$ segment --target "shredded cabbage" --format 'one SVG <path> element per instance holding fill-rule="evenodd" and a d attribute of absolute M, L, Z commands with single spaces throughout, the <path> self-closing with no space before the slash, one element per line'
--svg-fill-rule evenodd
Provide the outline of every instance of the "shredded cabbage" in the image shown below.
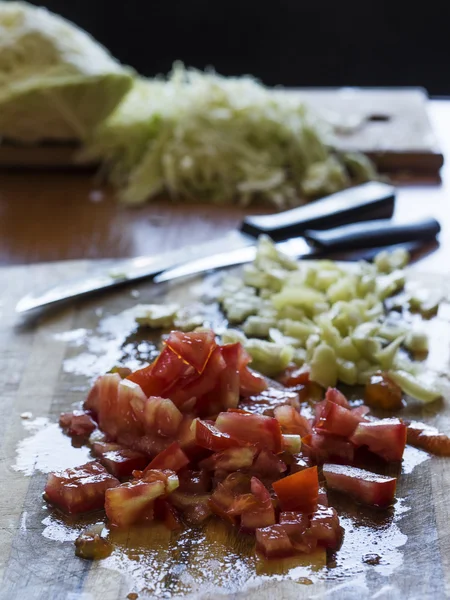
<path fill-rule="evenodd" d="M 133 72 L 116 62 L 106 50 L 86 33 L 64 19 L 42 8 L 23 2 L 0 1 L 0 136 L 22 142 L 32 143 L 47 139 L 68 140 L 83 140 L 113 111 L 131 87 L 133 82 Z"/>
<path fill-rule="evenodd" d="M 329 147 L 326 127 L 294 95 L 266 88 L 250 77 L 226 78 L 211 72 L 203 73 L 177 64 L 167 80 L 137 80 L 132 90 L 113 114 L 98 128 L 82 156 L 107 163 L 111 180 L 122 188 L 120 197 L 126 204 L 139 204 L 162 192 L 168 193 L 172 198 L 226 204 L 235 201 L 245 206 L 257 198 L 280 208 L 301 204 L 301 198 L 332 193 L 353 183 L 375 178 L 376 174 L 370 162 L 361 155 L 338 155 Z"/>

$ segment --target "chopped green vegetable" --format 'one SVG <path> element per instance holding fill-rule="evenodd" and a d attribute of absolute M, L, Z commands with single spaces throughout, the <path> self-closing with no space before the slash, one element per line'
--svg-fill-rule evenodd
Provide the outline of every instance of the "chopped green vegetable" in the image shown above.
<path fill-rule="evenodd" d="M 85 154 L 89 158 L 98 159 L 108 164 L 111 180 L 122 188 L 121 199 L 128 204 L 139 204 L 165 190 L 172 198 L 226 204 L 235 201 L 245 206 L 256 199 L 261 199 L 278 208 L 299 205 L 308 197 L 324 195 L 343 189 L 352 183 L 351 172 L 358 182 L 367 181 L 376 175 L 371 162 L 361 156 L 356 170 L 356 155 L 353 162 L 340 157 L 331 149 L 331 128 L 323 122 L 294 95 L 268 89 L 250 77 L 226 78 L 211 72 L 203 73 L 177 63 L 167 80 L 138 80 L 129 95 L 108 120 L 97 129 Z"/>
<path fill-rule="evenodd" d="M 316 382 L 326 388 L 336 386 L 338 377 L 338 366 L 334 349 L 324 343 L 320 343 L 314 350 L 310 364 L 310 376 L 311 380 Z"/>
<path fill-rule="evenodd" d="M 416 399 L 424 403 L 428 403 L 436 400 L 442 397 L 442 394 L 433 384 L 421 382 L 418 377 L 416 377 L 410 373 L 402 370 L 389 371 L 389 376 L 399 385 L 403 392 Z"/>
<path fill-rule="evenodd" d="M 9 2 L 1 1 L 0 9 L 0 136 L 27 143 L 33 143 L 45 140 L 85 140 L 92 132 L 116 107 L 132 86 L 133 74 L 131 70 L 123 67 L 109 55 L 107 51 L 85 32 L 73 24 L 41 7 L 36 7 L 24 2 Z"/>
<path fill-rule="evenodd" d="M 167 328 L 174 325 L 174 320 L 180 307 L 176 304 L 168 304 L 164 305 L 152 304 L 150 305 L 137 305 L 135 308 L 135 320 L 139 325 L 154 328 Z"/>

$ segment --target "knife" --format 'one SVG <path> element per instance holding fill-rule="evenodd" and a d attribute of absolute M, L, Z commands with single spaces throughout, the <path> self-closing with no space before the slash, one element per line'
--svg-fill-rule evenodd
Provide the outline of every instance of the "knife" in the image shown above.
<path fill-rule="evenodd" d="M 395 187 L 381 182 L 371 182 L 338 192 L 309 204 L 280 213 L 268 215 L 248 216 L 244 220 L 239 231 L 234 231 L 220 239 L 183 248 L 153 257 L 144 256 L 114 261 L 114 268 L 104 268 L 82 278 L 64 282 L 35 294 L 31 293 L 20 300 L 16 307 L 17 312 L 22 313 L 64 301 L 156 275 L 175 266 L 201 258 L 226 251 L 233 251 L 256 245 L 257 235 L 266 234 L 275 240 L 283 240 L 301 235 L 307 228 L 325 229 L 346 223 L 381 218 L 389 218 L 393 214 L 395 198 Z"/>
<path fill-rule="evenodd" d="M 399 223 L 388 220 L 378 220 L 348 225 L 325 231 L 306 230 L 301 237 L 292 238 L 276 244 L 277 249 L 293 258 L 318 258 L 325 255 L 329 256 L 337 251 L 375 248 L 413 242 L 426 242 L 434 239 L 440 231 L 440 224 L 433 218 L 428 218 L 419 221 L 406 223 Z M 256 257 L 257 249 L 255 245 L 198 259 L 163 272 L 154 278 L 155 284 L 216 269 L 252 262 Z"/>

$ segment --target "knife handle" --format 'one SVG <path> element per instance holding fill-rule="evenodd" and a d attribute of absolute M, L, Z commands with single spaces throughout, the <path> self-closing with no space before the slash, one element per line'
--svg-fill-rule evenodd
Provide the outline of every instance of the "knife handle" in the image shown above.
<path fill-rule="evenodd" d="M 266 234 L 276 241 L 298 236 L 308 229 L 327 229 L 348 223 L 373 219 L 390 218 L 393 214 L 395 198 L 395 187 L 379 182 L 369 182 L 364 184 L 341 191 L 303 206 L 279 213 L 268 215 L 249 216 L 245 218 L 241 226 L 241 231 L 256 237 L 261 234 Z"/>
<path fill-rule="evenodd" d="M 428 218 L 411 223 L 398 223 L 387 220 L 379 220 L 342 226 L 328 231 L 315 231 L 309 230 L 304 232 L 305 239 L 314 247 L 328 251 L 378 247 L 418 241 L 428 241 L 434 239 L 440 231 L 440 224 L 434 218 Z"/>

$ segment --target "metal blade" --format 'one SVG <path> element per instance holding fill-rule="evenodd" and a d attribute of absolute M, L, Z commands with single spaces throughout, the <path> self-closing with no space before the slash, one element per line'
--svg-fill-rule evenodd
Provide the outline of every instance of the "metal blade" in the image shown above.
<path fill-rule="evenodd" d="M 255 238 L 237 231 L 233 231 L 224 237 L 216 240 L 181 248 L 178 250 L 153 257 L 139 257 L 114 261 L 108 261 L 104 269 L 99 269 L 81 278 L 64 282 L 35 294 L 31 293 L 20 300 L 16 307 L 16 312 L 22 313 L 54 304 L 70 299 L 94 293 L 101 290 L 110 289 L 134 281 L 153 276 L 177 265 L 198 259 L 205 256 L 209 256 L 224 252 L 225 249 L 233 251 L 247 247 L 256 243 Z"/>
<path fill-rule="evenodd" d="M 154 278 L 155 283 L 165 282 L 182 277 L 188 276 L 211 270 L 252 262 L 256 256 L 256 246 L 250 246 L 241 248 L 192 261 L 188 263 L 166 270 Z M 317 251 L 311 248 L 304 238 L 299 237 L 281 242 L 275 245 L 279 250 L 293 258 L 298 258 L 312 254 Z"/>

